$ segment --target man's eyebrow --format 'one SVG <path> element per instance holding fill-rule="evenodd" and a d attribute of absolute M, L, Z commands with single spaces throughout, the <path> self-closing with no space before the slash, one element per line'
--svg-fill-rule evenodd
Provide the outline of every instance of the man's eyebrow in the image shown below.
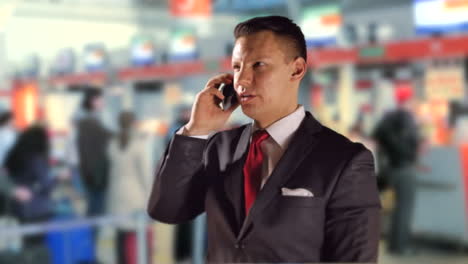
<path fill-rule="evenodd" d="M 252 60 L 268 60 L 271 58 L 267 56 L 262 56 L 260 57 L 256 57 Z"/>
<path fill-rule="evenodd" d="M 262 57 L 258 56 L 260 57 L 254 57 L 251 59 L 247 59 L 250 61 L 255 61 L 270 60 L 271 58 L 267 56 L 260 56 Z M 240 60 L 236 59 L 233 58 L 232 61 L 232 63 L 238 62 Z"/>

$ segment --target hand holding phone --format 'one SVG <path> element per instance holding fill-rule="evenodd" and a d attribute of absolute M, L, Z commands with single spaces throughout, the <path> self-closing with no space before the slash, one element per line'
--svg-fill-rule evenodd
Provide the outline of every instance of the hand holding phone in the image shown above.
<path fill-rule="evenodd" d="M 220 106 L 223 111 L 225 111 L 231 108 L 232 106 L 237 104 L 238 100 L 237 101 L 237 96 L 232 83 L 228 84 L 222 82 L 218 89 L 223 93 L 224 97 L 224 99 L 220 102 Z"/>
<path fill-rule="evenodd" d="M 228 85 L 233 83 L 233 75 L 229 73 L 224 73 L 213 77 L 207 82 L 204 89 L 197 94 L 192 110 L 190 120 L 185 126 L 185 130 L 184 135 L 192 136 L 193 135 L 206 135 L 214 131 L 218 131 L 222 129 L 232 113 L 236 109 L 239 104 L 236 102 L 237 98 L 236 94 L 232 85 Z"/>

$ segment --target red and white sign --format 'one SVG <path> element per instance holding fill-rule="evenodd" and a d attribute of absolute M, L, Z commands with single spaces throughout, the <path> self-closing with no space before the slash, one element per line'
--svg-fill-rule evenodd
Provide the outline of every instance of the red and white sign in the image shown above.
<path fill-rule="evenodd" d="M 464 71 L 462 66 L 448 66 L 446 67 L 428 67 L 425 73 L 425 82 L 426 98 L 429 100 L 445 100 L 464 99 Z"/>
<path fill-rule="evenodd" d="M 170 11 L 173 16 L 207 16 L 211 15 L 211 0 L 170 0 Z"/>

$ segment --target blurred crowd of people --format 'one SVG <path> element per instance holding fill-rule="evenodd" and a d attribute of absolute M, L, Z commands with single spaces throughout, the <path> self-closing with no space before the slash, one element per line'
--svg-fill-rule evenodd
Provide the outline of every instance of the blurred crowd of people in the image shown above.
<path fill-rule="evenodd" d="M 123 111 L 118 116 L 118 131 L 113 131 L 105 126 L 100 114 L 105 106 L 101 89 L 89 86 L 84 92 L 82 103 L 72 118 L 66 149 L 66 159 L 57 163 L 52 162 L 50 157 L 51 147 L 48 129 L 46 123 L 36 123 L 18 132 L 14 125 L 14 115 L 7 110 L 0 114 L 0 218 L 7 216 L 15 218 L 21 224 L 40 223 L 57 219 L 64 215 L 53 193 L 62 185 L 66 185 L 72 189 L 74 194 L 82 198 L 85 204 L 81 212 L 75 208 L 66 212 L 68 219 L 81 216 L 88 217 L 107 215 L 127 215 L 144 211 L 152 183 L 152 157 L 144 150 L 148 144 L 146 136 L 137 130 L 138 120 L 132 111 Z M 417 170 L 419 169 L 419 156 L 424 150 L 426 144 L 412 108 L 412 94 L 398 94 L 396 98 L 396 108 L 386 111 L 375 125 L 370 133 L 364 132 L 362 116 L 358 117 L 357 122 L 351 128 L 348 135 L 351 140 L 361 142 L 374 152 L 376 160 L 379 189 L 383 192 L 390 189 L 393 191 L 393 210 L 390 218 L 387 239 L 388 253 L 404 255 L 412 251 L 411 225 L 415 204 Z M 134 263 L 136 247 L 135 222 L 118 225 L 115 239 L 117 263 Z M 177 225 L 175 236 L 175 248 L 174 257 L 178 260 L 189 259 L 192 244 L 193 222 Z M 189 120 L 191 109 L 185 106 L 176 110 L 177 116 L 168 132 L 166 143 L 170 140 L 172 134 Z M 45 240 L 45 234 L 24 237 L 23 249 L 43 247 Z M 97 230 L 91 228 L 92 240 L 97 241 Z"/>
<path fill-rule="evenodd" d="M 0 216 L 13 218 L 21 224 L 42 223 L 62 218 L 92 217 L 106 215 L 121 215 L 126 216 L 144 211 L 151 184 L 152 164 L 151 157 L 144 151 L 147 137 L 138 132 L 136 115 L 130 111 L 122 111 L 118 117 L 119 131 L 112 131 L 105 126 L 100 117 L 100 113 L 104 106 L 103 94 L 99 88 L 91 87 L 85 90 L 81 106 L 73 117 L 73 126 L 69 134 L 65 160 L 57 162 L 51 161 L 49 132 L 46 124 L 42 122 L 36 123 L 18 132 L 14 126 L 14 116 L 9 110 L 0 114 Z M 116 260 L 120 263 L 134 263 L 136 255 L 135 223 L 123 223 L 117 227 L 116 244 Z M 73 193 L 85 200 L 85 211 L 80 213 L 69 203 L 70 210 L 62 210 L 54 194 L 61 185 L 68 185 Z M 23 252 L 32 251 L 32 248 L 44 248 L 46 243 L 46 234 L 25 236 L 23 240 Z M 93 228 L 91 231 L 95 246 L 97 238 L 97 230 Z M 43 262 L 48 263 L 47 256 L 43 256 Z M 39 258 L 35 263 L 42 263 Z M 129 246 L 134 247 L 129 252 Z"/>

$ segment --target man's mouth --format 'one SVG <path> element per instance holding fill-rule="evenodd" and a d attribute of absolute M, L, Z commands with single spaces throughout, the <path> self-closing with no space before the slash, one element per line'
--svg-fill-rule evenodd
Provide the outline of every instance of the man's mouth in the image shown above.
<path fill-rule="evenodd" d="M 240 95 L 240 101 L 242 102 L 246 102 L 251 100 L 255 97 L 254 95 L 244 94 L 242 95 Z"/>

